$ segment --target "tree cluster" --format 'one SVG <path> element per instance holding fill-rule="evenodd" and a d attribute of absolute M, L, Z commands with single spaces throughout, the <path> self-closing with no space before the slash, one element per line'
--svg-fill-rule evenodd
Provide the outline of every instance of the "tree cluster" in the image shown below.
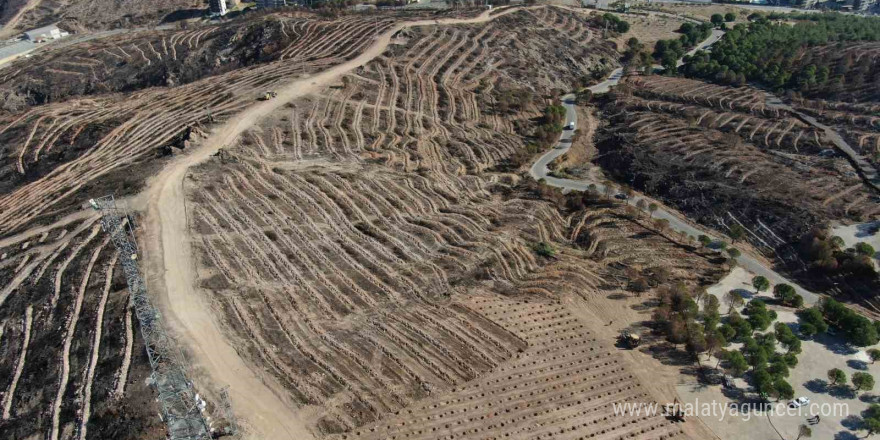
<path fill-rule="evenodd" d="M 682 58 L 688 50 L 707 38 L 711 33 L 712 26 L 708 24 L 695 24 L 688 22 L 682 24 L 678 31 L 681 34 L 678 39 L 664 40 L 660 40 L 655 43 L 653 55 L 654 59 L 664 66 L 666 72 L 671 73 L 677 70 L 676 66 L 678 59 Z"/>
<path fill-rule="evenodd" d="M 880 41 L 880 19 L 832 14 L 793 14 L 785 18 L 798 21 L 794 26 L 787 23 L 776 24 L 761 16 L 755 16 L 753 22 L 748 25 L 737 25 L 713 46 L 711 53 L 701 52 L 686 60 L 683 71 L 686 75 L 740 86 L 748 81 L 757 81 L 776 89 L 789 89 L 802 91 L 831 93 L 841 90 L 844 85 L 864 84 L 878 78 L 876 61 L 865 57 L 841 56 L 839 51 L 819 52 L 808 48 L 823 45 L 859 41 Z"/>
<path fill-rule="evenodd" d="M 532 102 L 534 98 L 534 93 L 527 89 L 506 89 L 497 94 L 495 98 L 496 100 L 495 110 L 502 115 L 519 112 L 525 110 Z M 479 93 L 483 86 L 482 82 L 477 92 Z"/>
<path fill-rule="evenodd" d="M 557 250 L 550 244 L 544 241 L 537 243 L 533 246 L 533 249 L 537 255 L 547 258 L 551 258 L 555 256 Z"/>
<path fill-rule="evenodd" d="M 727 341 L 718 328 L 720 323 L 719 304 L 714 296 L 706 294 L 704 290 L 693 291 L 684 284 L 680 283 L 673 286 L 662 286 L 658 291 L 658 297 L 660 304 L 655 311 L 653 317 L 656 330 L 664 335 L 668 341 L 675 345 L 684 344 L 687 351 L 696 357 L 698 353 L 712 352 L 726 345 Z M 702 313 L 695 297 L 699 298 L 704 305 Z"/>
<path fill-rule="evenodd" d="M 673 345 L 684 344 L 687 351 L 699 362 L 699 353 L 712 353 L 729 345 L 729 341 L 743 343 L 740 350 L 720 351 L 718 356 L 727 371 L 738 377 L 743 375 L 751 368 L 750 382 L 763 395 L 786 399 L 793 397 L 794 391 L 786 379 L 798 362 L 797 356 L 801 351 L 801 341 L 786 324 L 777 323 L 770 332 L 755 334 L 755 330 L 766 331 L 776 317 L 775 313 L 767 308 L 763 301 L 756 299 L 749 302 L 744 309 L 745 318 L 733 309 L 723 322 L 719 313 L 719 300 L 702 289 L 693 290 L 682 284 L 672 286 L 664 286 L 657 290 L 660 304 L 653 315 L 656 330 L 664 335 Z M 785 352 L 776 352 L 777 344 L 781 345 Z M 732 291 L 741 302 L 743 297 Z"/>
<path fill-rule="evenodd" d="M 565 120 L 566 109 L 562 106 L 557 104 L 546 106 L 542 116 L 540 125 L 535 129 L 534 136 L 537 140 L 539 147 L 546 148 L 554 144 L 563 129 L 563 123 Z"/>
<path fill-rule="evenodd" d="M 728 318 L 728 322 L 724 325 L 736 330 L 736 340 L 743 343 L 741 351 L 727 351 L 720 357 L 725 361 L 727 370 L 736 376 L 742 376 L 751 366 L 752 370 L 750 381 L 760 395 L 767 396 L 774 396 L 780 399 L 788 399 L 793 397 L 793 390 L 791 386 L 786 380 L 790 373 L 790 369 L 795 367 L 798 363 L 797 355 L 801 352 L 801 342 L 786 324 L 782 323 L 775 324 L 773 332 L 751 334 L 752 327 L 749 321 L 744 319 L 734 312 Z M 754 310 L 762 310 L 762 301 L 754 300 L 748 304 L 755 303 Z M 777 342 L 785 348 L 786 353 L 777 353 L 776 348 Z M 722 333 L 729 330 L 722 325 Z M 750 315 L 750 319 L 762 313 Z"/>
<path fill-rule="evenodd" d="M 851 249 L 844 249 L 844 241 L 839 237 L 831 236 L 826 229 L 817 228 L 802 237 L 800 245 L 800 254 L 809 264 L 812 268 L 817 269 L 829 275 L 845 274 L 868 279 L 877 278 L 877 272 L 873 264 L 872 259 L 874 248 L 864 243 L 860 243 Z"/>
<path fill-rule="evenodd" d="M 649 49 L 634 36 L 627 41 L 627 48 L 624 53 L 622 59 L 623 64 L 632 70 L 641 70 L 647 73 L 651 73 L 653 62 L 653 58 Z"/>
<path fill-rule="evenodd" d="M 611 13 L 606 13 L 602 15 L 594 18 L 594 24 L 604 29 L 606 28 L 616 33 L 621 34 L 628 32 L 630 28 L 630 24 L 616 15 Z"/>
<path fill-rule="evenodd" d="M 843 304 L 830 298 L 823 298 L 819 305 L 819 309 L 825 319 L 829 324 L 842 331 L 847 341 L 853 345 L 862 347 L 877 344 L 880 339 L 878 336 L 878 327 L 880 327 L 880 321 L 872 321 L 867 318 L 848 308 Z"/>
<path fill-rule="evenodd" d="M 798 294 L 793 286 L 784 283 L 780 283 L 773 287 L 773 296 L 783 304 L 789 306 L 797 308 L 801 308 L 804 304 L 804 300 L 802 296 Z"/>
<path fill-rule="evenodd" d="M 799 331 L 804 338 L 809 338 L 817 334 L 825 333 L 828 329 L 828 325 L 825 321 L 823 314 L 818 307 L 811 307 L 811 308 L 799 310 L 797 314 L 800 320 Z"/>

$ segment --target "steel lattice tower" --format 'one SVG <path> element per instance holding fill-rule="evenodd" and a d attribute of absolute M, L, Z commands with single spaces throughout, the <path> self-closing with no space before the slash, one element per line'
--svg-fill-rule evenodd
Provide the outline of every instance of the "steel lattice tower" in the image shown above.
<path fill-rule="evenodd" d="M 115 199 L 112 195 L 97 199 L 89 200 L 93 207 L 102 213 L 101 222 L 104 232 L 109 234 L 115 247 L 119 251 L 128 287 L 144 341 L 152 370 L 152 382 L 157 389 L 162 419 L 166 424 L 170 440 L 207 440 L 211 439 L 206 422 L 199 407 L 199 402 L 193 389 L 192 383 L 188 380 L 177 350 L 163 328 L 159 313 L 153 305 L 147 293 L 146 286 L 140 274 L 138 262 L 138 250 L 127 214 L 117 208 Z"/>

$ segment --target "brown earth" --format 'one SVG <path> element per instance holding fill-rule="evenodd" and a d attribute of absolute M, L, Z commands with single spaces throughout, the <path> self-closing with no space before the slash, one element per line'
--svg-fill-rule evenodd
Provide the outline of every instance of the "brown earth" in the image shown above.
<path fill-rule="evenodd" d="M 136 217 L 151 292 L 155 292 L 172 334 L 182 342 L 198 390 L 211 401 L 227 383 L 246 438 L 418 438 L 496 436 L 515 438 L 708 438 L 698 420 L 674 425 L 662 416 L 614 417 L 610 404 L 624 401 L 669 402 L 676 371 L 666 367 L 662 382 L 648 374 L 643 353 L 621 353 L 613 345 L 618 329 L 643 325 L 652 306 L 651 293 L 631 293 L 633 277 L 651 278 L 666 267 L 666 282 L 711 285 L 726 269 L 716 254 L 696 250 L 610 203 L 563 195 L 523 179 L 511 165 L 531 141 L 543 107 L 597 65 L 614 66 L 616 53 L 581 16 L 552 7 L 484 14 L 468 23 L 428 20 L 404 25 L 405 17 L 387 20 L 378 39 L 370 31 L 370 17 L 311 26 L 299 16 L 266 20 L 269 33 L 295 25 L 301 35 L 282 49 L 252 45 L 270 56 L 253 58 L 231 71 L 207 69 L 201 60 L 250 30 L 202 29 L 206 33 L 146 33 L 132 40 L 140 68 L 162 61 L 170 71 L 195 66 L 188 84 L 166 87 L 120 74 L 137 66 L 113 66 L 105 53 L 93 69 L 75 65 L 84 54 L 115 50 L 96 43 L 44 61 L 46 66 L 64 63 L 111 78 L 109 90 L 70 88 L 63 100 L 5 115 L 0 224 L 0 398 L 8 411 L 0 429 L 17 437 L 154 438 L 163 432 L 152 392 L 144 383 L 148 368 L 115 255 L 91 212 L 78 210 L 84 200 L 113 189 L 123 196 L 146 186 L 146 217 Z M 168 55 L 187 46 L 187 61 L 169 64 Z M 254 104 L 256 95 L 276 89 L 278 98 Z M 537 253 L 540 242 L 555 250 L 553 257 Z M 589 138 L 584 139 L 583 157 L 590 157 Z"/>
<path fill-rule="evenodd" d="M 244 360 L 281 387 L 280 398 L 292 405 L 292 415 L 315 435 L 336 438 L 421 438 L 491 436 L 530 438 L 596 436 L 600 438 L 630 435 L 642 438 L 681 436 L 681 428 L 661 418 L 612 418 L 610 402 L 657 399 L 661 394 L 640 384 L 607 335 L 591 337 L 599 324 L 577 317 L 560 301 L 567 296 L 589 300 L 604 295 L 621 295 L 625 269 L 650 272 L 658 264 L 671 267 L 674 278 L 694 284 L 711 284 L 723 272 L 714 255 L 702 255 L 639 225 L 611 207 L 568 208 L 560 195 L 519 181 L 516 175 L 492 172 L 525 145 L 522 136 L 540 107 L 534 103 L 501 118 L 494 103 L 509 89 L 527 88 L 540 92 L 555 87 L 570 87 L 591 65 L 556 59 L 562 35 L 581 35 L 574 43 L 599 57 L 601 50 L 581 22 L 552 8 L 502 16 L 485 25 L 415 28 L 400 35 L 407 41 L 344 77 L 341 86 L 323 89 L 278 108 L 214 159 L 195 168 L 183 182 L 190 230 L 195 248 L 191 258 L 198 263 L 198 292 L 221 313 L 224 331 Z M 548 260 L 531 249 L 538 242 L 551 243 L 558 253 Z M 507 62 L 499 63 L 493 56 L 494 41 L 507 41 Z M 178 216 L 167 220 L 186 227 Z M 562 68 L 538 70 L 554 64 Z"/>

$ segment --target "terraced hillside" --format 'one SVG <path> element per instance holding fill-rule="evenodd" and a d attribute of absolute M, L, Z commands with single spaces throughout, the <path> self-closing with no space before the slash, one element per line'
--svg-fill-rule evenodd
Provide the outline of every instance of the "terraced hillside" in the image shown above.
<path fill-rule="evenodd" d="M 194 12 L 199 16 L 201 11 L 206 9 L 206 5 L 201 2 L 193 0 L 176 1 L 162 0 L 146 3 L 128 2 L 68 0 L 3 0 L 0 4 L 0 19 L 7 37 L 15 35 L 16 30 L 19 32 L 48 24 L 59 22 L 66 28 L 78 31 L 125 27 L 157 25 L 166 17 L 174 17 L 174 12 L 183 11 L 185 15 Z"/>
<path fill-rule="evenodd" d="M 82 202 L 85 192 L 131 194 L 160 164 L 153 158 L 171 154 L 173 148 L 185 148 L 187 141 L 197 138 L 209 124 L 223 121 L 255 102 L 258 95 L 300 74 L 322 70 L 355 56 L 373 40 L 375 25 L 373 20 L 361 18 L 361 24 L 346 22 L 338 27 L 306 26 L 275 61 L 201 80 L 173 88 L 150 88 L 125 95 L 108 94 L 35 107 L 19 113 L 7 115 L 0 122 L 0 158 L 0 231 L 11 232 L 49 212 L 56 212 Z M 172 47 L 155 45 L 152 52 L 145 41 L 139 51 L 131 46 L 129 55 L 137 54 L 145 64 L 163 57 L 174 57 Z M 189 45 L 201 41 L 199 34 L 179 34 L 174 44 Z M 379 22 L 379 31 L 386 30 L 394 21 Z M 6 80 L 16 81 L 14 73 Z"/>
<path fill-rule="evenodd" d="M 224 326 L 241 355 L 284 387 L 283 395 L 303 407 L 317 435 L 335 439 L 537 438 L 680 438 L 684 428 L 661 417 L 613 416 L 612 402 L 657 400 L 611 346 L 611 340 L 593 335 L 597 324 L 572 310 L 562 298 L 597 299 L 621 288 L 615 276 L 626 267 L 648 271 L 643 245 L 653 249 L 653 262 L 676 261 L 674 278 L 691 283 L 707 283 L 720 276 L 718 264 L 610 209 L 590 212 L 562 207 L 538 195 L 544 190 L 519 182 L 519 175 L 495 172 L 522 150 L 544 104 L 539 97 L 552 88 L 568 88 L 612 50 L 583 19 L 558 9 L 541 8 L 503 16 L 483 25 L 414 28 L 399 34 L 398 45 L 320 94 L 291 102 L 209 162 L 193 169 L 184 181 L 190 230 L 198 251 L 200 286 L 223 313 Z M 500 111 L 500 103 L 512 90 L 534 93 L 515 110 Z M 541 257 L 532 248 L 541 241 L 559 249 L 554 258 Z"/>
<path fill-rule="evenodd" d="M 223 24 L 205 25 L 183 30 L 178 29 L 128 32 L 110 37 L 77 43 L 63 50 L 46 51 L 14 63 L 0 75 L 0 92 L 5 98 L 5 108 L 13 110 L 29 106 L 62 101 L 73 97 L 121 92 L 131 92 L 151 87 L 173 87 L 194 82 L 203 78 L 275 61 L 284 61 L 289 72 L 305 69 L 316 70 L 337 64 L 362 51 L 374 38 L 397 20 L 428 16 L 424 13 L 400 13 L 368 19 L 361 15 L 351 15 L 333 19 L 303 12 L 264 15 Z"/>
<path fill-rule="evenodd" d="M 159 418 L 153 389 L 148 387 L 149 368 L 136 323 L 133 318 L 118 256 L 97 223 L 96 215 L 82 206 L 87 199 L 113 191 L 118 196 L 136 192 L 146 178 L 166 162 L 160 158 L 210 132 L 210 124 L 221 122 L 253 103 L 259 91 L 341 63 L 373 43 L 377 20 L 369 19 L 370 31 L 341 19 L 339 26 L 305 25 L 275 61 L 217 76 L 215 84 L 204 80 L 173 88 L 150 87 L 133 93 L 98 93 L 87 98 L 36 106 L 20 113 L 4 113 L 0 198 L 0 326 L 0 430 L 5 438 L 154 438 L 163 436 L 166 429 Z M 163 52 L 147 55 L 144 63 L 173 60 L 173 49 L 153 47 Z M 196 48 L 202 35 L 192 33 L 174 42 Z M 379 32 L 386 31 L 395 20 L 379 21 Z M 292 63 L 280 56 L 301 56 L 302 62 Z M 11 79 L 29 73 L 4 71 Z M 203 396 L 215 391 L 201 383 Z M 68 62 L 83 53 L 71 50 Z"/>
<path fill-rule="evenodd" d="M 628 80 L 603 109 L 611 119 L 600 131 L 599 163 L 618 177 L 680 209 L 699 221 L 725 231 L 731 224 L 740 223 L 748 229 L 748 238 L 754 244 L 772 249 L 793 242 L 815 225 L 830 220 L 853 220 L 875 218 L 880 212 L 875 194 L 860 179 L 850 164 L 843 159 L 827 158 L 825 152 L 834 148 L 825 133 L 804 122 L 789 112 L 768 106 L 766 96 L 760 91 L 746 87 L 730 88 L 688 79 L 661 77 L 637 77 Z"/>
<path fill-rule="evenodd" d="M 163 435 L 164 426 L 155 416 L 158 410 L 153 394 L 145 382 L 150 370 L 137 324 L 133 319 L 128 293 L 117 254 L 94 215 L 78 215 L 58 224 L 0 242 L 0 396 L 0 430 L 5 438 L 32 438 L 36 436 L 51 438 L 140 438 Z"/>

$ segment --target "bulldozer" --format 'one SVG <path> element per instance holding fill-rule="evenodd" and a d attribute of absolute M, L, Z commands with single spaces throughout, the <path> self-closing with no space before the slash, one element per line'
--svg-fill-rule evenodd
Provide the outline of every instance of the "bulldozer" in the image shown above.
<path fill-rule="evenodd" d="M 258 99 L 261 101 L 266 101 L 274 98 L 277 97 L 277 92 L 273 91 L 268 91 L 261 95 Z"/>
<path fill-rule="evenodd" d="M 620 342 L 626 347 L 630 349 L 633 349 L 639 346 L 641 340 L 639 335 L 628 331 L 624 331 L 619 338 Z"/>

